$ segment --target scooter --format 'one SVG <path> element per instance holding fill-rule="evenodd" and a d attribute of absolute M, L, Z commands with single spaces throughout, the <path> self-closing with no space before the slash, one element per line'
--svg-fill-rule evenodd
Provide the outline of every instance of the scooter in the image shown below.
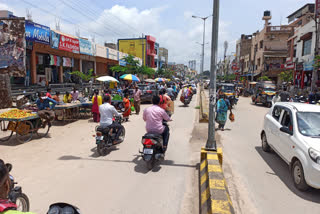
<path fill-rule="evenodd" d="M 22 188 L 19 186 L 14 186 L 18 183 L 14 181 L 14 177 L 11 175 L 9 175 L 10 181 L 10 186 L 9 197 L 8 195 L 9 200 L 17 205 L 17 210 L 23 212 L 28 212 L 30 207 L 29 199 L 26 194 L 25 195 L 22 191 Z M 7 162 L 6 166 L 9 172 L 12 170 L 12 164 L 8 163 Z"/>
<path fill-rule="evenodd" d="M 70 204 L 65 203 L 62 202 L 51 204 L 47 213 L 48 214 L 81 214 L 79 208 L 76 207 Z"/>
<path fill-rule="evenodd" d="M 111 128 L 106 127 L 106 128 L 98 126 L 96 128 L 96 135 L 94 136 L 96 139 L 97 151 L 100 156 L 103 156 L 107 154 L 108 149 L 114 146 L 123 142 L 125 137 L 125 128 L 121 124 L 125 120 L 121 117 L 115 117 L 114 120 L 119 124 L 121 125 L 121 130 L 117 129 Z M 115 143 L 114 142 L 116 139 L 117 133 L 120 131 L 119 140 L 119 142 Z"/>
<path fill-rule="evenodd" d="M 143 152 L 139 151 L 143 159 L 146 163 L 147 168 L 150 170 L 153 168 L 156 162 L 161 160 L 164 159 L 163 144 L 163 137 L 161 134 L 157 134 L 147 133 L 142 137 L 142 141 L 141 142 L 143 146 Z M 165 121 L 163 125 L 168 126 Z"/>

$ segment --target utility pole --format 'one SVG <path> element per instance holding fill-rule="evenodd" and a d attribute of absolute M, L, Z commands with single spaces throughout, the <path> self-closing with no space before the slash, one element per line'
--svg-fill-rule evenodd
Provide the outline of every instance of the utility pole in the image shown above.
<path fill-rule="evenodd" d="M 212 32 L 211 53 L 210 79 L 210 83 L 214 83 L 210 85 L 210 89 L 209 93 L 210 97 L 209 110 L 209 118 L 208 135 L 208 139 L 206 145 L 206 150 L 212 151 L 216 151 L 217 149 L 215 137 L 215 117 L 216 95 L 216 82 L 217 60 L 218 39 L 219 23 L 219 1 L 221 0 L 214 0 L 213 3 L 213 11 Z"/>

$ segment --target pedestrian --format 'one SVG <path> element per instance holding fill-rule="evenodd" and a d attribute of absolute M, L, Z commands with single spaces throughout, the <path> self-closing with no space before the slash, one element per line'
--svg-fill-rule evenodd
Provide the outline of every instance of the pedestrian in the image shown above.
<path fill-rule="evenodd" d="M 123 111 L 123 116 L 126 121 L 128 121 L 129 117 L 129 116 L 131 113 L 131 107 L 129 98 L 129 94 L 127 93 L 123 99 L 123 102 L 125 109 L 124 113 Z"/>
<path fill-rule="evenodd" d="M 94 90 L 94 95 L 92 99 L 92 104 L 93 102 L 92 109 L 93 117 L 93 121 L 98 123 L 99 121 L 100 123 L 100 118 L 99 107 L 102 103 L 102 98 L 99 94 L 99 90 L 95 89 L 97 90 Z"/>
<path fill-rule="evenodd" d="M 42 92 L 38 92 L 38 100 L 37 98 L 36 103 L 38 110 L 38 116 L 42 119 L 44 120 L 43 127 L 44 127 L 48 124 L 49 127 L 51 127 L 51 123 L 54 119 L 55 118 L 55 114 L 53 110 L 55 106 L 57 103 L 56 101 L 46 96 L 45 95 L 44 97 Z"/>
<path fill-rule="evenodd" d="M 140 111 L 141 97 L 142 93 L 138 86 L 135 86 L 134 99 L 134 107 L 137 115 L 139 115 Z"/>
<path fill-rule="evenodd" d="M 217 103 L 217 116 L 216 120 L 219 125 L 219 130 L 224 131 L 224 129 L 227 119 L 227 113 L 229 108 L 227 103 L 226 101 L 226 97 L 225 95 L 221 95 L 220 98 Z"/>
<path fill-rule="evenodd" d="M 71 93 L 72 97 L 72 101 L 77 101 L 79 97 L 79 91 L 74 87 L 72 92 Z"/>

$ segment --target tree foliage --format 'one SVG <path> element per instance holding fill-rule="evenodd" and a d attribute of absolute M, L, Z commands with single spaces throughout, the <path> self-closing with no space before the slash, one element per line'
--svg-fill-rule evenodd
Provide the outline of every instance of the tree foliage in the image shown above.
<path fill-rule="evenodd" d="M 174 75 L 174 71 L 166 68 L 159 68 L 156 73 L 157 78 L 158 77 L 161 77 L 169 79 L 172 79 Z"/>
<path fill-rule="evenodd" d="M 93 69 L 90 69 L 88 73 L 88 74 L 83 73 L 79 71 L 73 71 L 69 74 L 77 76 L 78 77 L 84 81 L 87 82 L 91 80 L 94 76 L 93 73 Z"/>
<path fill-rule="evenodd" d="M 291 82 L 293 79 L 293 71 L 291 70 L 287 71 L 284 71 L 279 74 L 279 78 L 280 78 L 282 82 Z"/>
<path fill-rule="evenodd" d="M 262 76 L 257 79 L 260 81 L 271 81 L 271 79 L 267 76 Z"/>

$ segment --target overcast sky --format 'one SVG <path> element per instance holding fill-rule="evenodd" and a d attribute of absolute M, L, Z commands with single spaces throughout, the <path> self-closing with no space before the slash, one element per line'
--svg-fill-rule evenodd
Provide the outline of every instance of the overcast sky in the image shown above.
<path fill-rule="evenodd" d="M 203 21 L 199 19 L 193 19 L 191 15 L 204 16 L 212 15 L 213 0 L 100 0 L 14 0 L 0 0 L 0 9 L 8 9 L 14 12 L 18 16 L 26 16 L 26 8 L 32 12 L 33 21 L 50 27 L 55 29 L 55 22 L 60 19 L 61 31 L 75 35 L 76 30 L 79 29 L 81 36 L 90 38 L 94 36 L 97 43 L 110 42 L 115 42 L 120 38 L 128 38 L 141 36 L 142 34 L 154 36 L 161 47 L 166 47 L 169 51 L 169 61 L 172 62 L 187 64 L 189 60 L 196 59 L 199 70 L 201 47 L 197 42 L 202 43 Z M 235 51 L 235 45 L 241 34 L 251 34 L 256 31 L 262 29 L 264 22 L 261 20 L 263 15 L 263 10 L 270 10 L 272 14 L 272 25 L 287 24 L 287 16 L 307 3 L 315 3 L 311 0 L 220 0 L 219 46 L 218 55 L 219 59 L 223 57 L 223 41 L 229 41 L 228 55 Z M 210 42 L 211 38 L 212 19 L 210 17 L 206 23 L 206 41 Z M 209 69 L 210 59 L 210 43 L 205 47 L 205 69 Z"/>

